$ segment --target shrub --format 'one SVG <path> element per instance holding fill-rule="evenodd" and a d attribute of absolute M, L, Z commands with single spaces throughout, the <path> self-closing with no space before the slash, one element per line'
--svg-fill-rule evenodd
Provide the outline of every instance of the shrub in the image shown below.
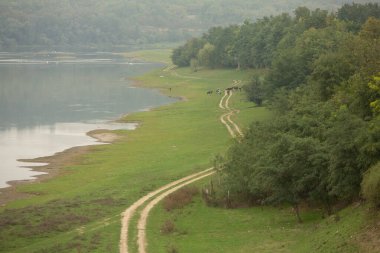
<path fill-rule="evenodd" d="M 161 230 L 160 230 L 162 234 L 169 234 L 175 231 L 175 227 L 174 223 L 170 220 L 166 220 L 164 224 L 161 226 Z"/>
<path fill-rule="evenodd" d="M 380 162 L 378 162 L 378 163 L 370 168 L 365 174 L 361 185 L 362 191 L 362 195 L 373 207 L 378 208 L 380 207 Z"/>
<path fill-rule="evenodd" d="M 167 252 L 170 253 L 178 253 L 179 252 L 177 248 L 173 245 L 169 245 L 167 248 Z"/>
<path fill-rule="evenodd" d="M 198 194 L 198 189 L 195 187 L 184 187 L 166 197 L 163 202 L 164 209 L 167 211 L 170 211 L 174 209 L 180 209 L 192 202 L 193 197 Z"/>

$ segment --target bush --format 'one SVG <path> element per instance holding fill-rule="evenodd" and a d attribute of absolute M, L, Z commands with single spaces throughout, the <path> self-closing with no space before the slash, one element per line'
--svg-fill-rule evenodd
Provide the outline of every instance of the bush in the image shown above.
<path fill-rule="evenodd" d="M 378 208 L 380 207 L 380 162 L 378 162 L 378 163 L 370 168 L 365 174 L 361 185 L 362 191 L 362 195 L 373 207 Z"/>
<path fill-rule="evenodd" d="M 162 234 L 169 234 L 174 232 L 175 231 L 175 227 L 174 223 L 170 220 L 166 220 L 164 224 L 161 226 L 161 230 L 160 230 Z"/>
<path fill-rule="evenodd" d="M 198 189 L 195 187 L 184 187 L 166 197 L 163 202 L 164 209 L 167 211 L 170 211 L 174 209 L 180 209 L 192 202 L 193 197 L 198 194 Z"/>
<path fill-rule="evenodd" d="M 178 253 L 179 252 L 177 248 L 173 245 L 169 245 L 167 248 L 167 252 L 170 253 Z"/>

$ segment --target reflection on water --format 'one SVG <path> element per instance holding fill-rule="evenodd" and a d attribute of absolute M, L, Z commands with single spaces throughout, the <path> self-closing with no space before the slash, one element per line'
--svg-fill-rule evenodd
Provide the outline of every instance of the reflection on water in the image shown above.
<path fill-rule="evenodd" d="M 0 132 L 0 159 L 2 162 L 0 172 L 0 188 L 7 186 L 6 181 L 15 180 L 25 179 L 42 173 L 36 172 L 24 167 L 31 164 L 17 161 L 19 158 L 28 159 L 44 156 L 51 155 L 57 152 L 67 149 L 73 146 L 79 146 L 101 144 L 94 139 L 86 135 L 87 132 L 96 129 L 127 129 L 131 130 L 135 128 L 136 124 L 101 123 L 58 123 L 51 125 L 38 126 L 19 129 L 14 127 Z M 40 165 L 33 163 L 33 167 Z"/>
<path fill-rule="evenodd" d="M 125 59 L 108 55 L 60 55 L 40 55 L 12 56 L 0 53 L 0 158 L 2 162 L 0 166 L 0 187 L 6 186 L 6 181 L 26 179 L 37 173 L 21 167 L 17 159 L 31 158 L 49 155 L 73 146 L 95 144 L 94 140 L 84 134 L 91 130 L 99 128 L 107 129 L 124 128 L 131 129 L 133 125 L 103 124 L 106 122 L 117 118 L 124 114 L 172 102 L 174 100 L 164 96 L 155 91 L 137 88 L 132 88 L 130 78 L 157 67 L 157 64 L 147 64 L 125 61 Z"/>

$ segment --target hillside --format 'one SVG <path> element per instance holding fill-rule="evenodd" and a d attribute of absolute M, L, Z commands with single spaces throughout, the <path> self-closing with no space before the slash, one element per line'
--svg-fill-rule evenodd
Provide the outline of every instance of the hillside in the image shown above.
<path fill-rule="evenodd" d="M 175 0 L 154 1 L 150 0 L 135 1 L 127 0 L 113 0 L 107 1 L 89 0 L 0 0 L 0 50 L 6 51 L 13 50 L 27 50 L 45 49 L 49 50 L 92 49 L 102 50 L 121 47 L 125 49 L 125 45 L 144 45 L 153 43 L 182 41 L 190 37 L 199 35 L 206 31 L 213 26 L 223 26 L 242 22 L 247 19 L 254 20 L 265 16 L 278 14 L 284 12 L 291 12 L 298 6 L 303 5 L 313 9 L 318 7 L 332 11 L 338 8 L 341 4 L 353 1 L 349 0 L 324 0 L 316 2 L 309 0 L 274 1 L 244 0 L 231 1 L 223 0 L 197 0 L 193 1 Z M 356 3 L 367 1 L 360 0 Z"/>

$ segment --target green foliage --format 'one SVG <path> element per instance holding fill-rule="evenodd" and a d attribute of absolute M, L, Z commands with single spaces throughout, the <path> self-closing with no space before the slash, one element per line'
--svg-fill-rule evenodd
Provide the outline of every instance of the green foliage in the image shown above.
<path fill-rule="evenodd" d="M 277 112 L 276 119 L 264 123 L 252 125 L 242 142 L 235 145 L 228 152 L 224 173 L 224 187 L 232 192 L 236 196 L 242 196 L 246 199 L 258 204 L 263 203 L 289 203 L 297 212 L 299 203 L 307 202 L 322 205 L 329 215 L 332 211 L 332 206 L 338 201 L 350 201 L 358 197 L 362 175 L 369 167 L 377 161 L 380 153 L 379 136 L 380 132 L 376 122 L 370 124 L 352 113 L 345 107 L 339 107 L 332 101 L 325 102 L 319 100 L 319 95 L 314 93 L 314 86 L 306 86 L 290 92 L 276 94 L 276 100 L 272 102 L 274 108 L 280 108 L 285 109 Z"/>
<path fill-rule="evenodd" d="M 351 114 L 347 109 L 343 108 L 335 112 L 335 114 L 330 120 L 331 127 L 326 132 L 326 140 L 329 150 L 329 163 L 328 167 L 329 171 L 329 175 L 328 180 L 329 184 L 330 194 L 342 200 L 347 200 L 349 201 L 356 197 L 360 191 L 360 186 L 362 175 L 369 167 L 373 161 L 371 155 L 364 153 L 362 149 L 368 143 L 366 143 L 369 137 L 367 123 L 355 115 Z"/>
<path fill-rule="evenodd" d="M 350 202 L 358 197 L 363 173 L 380 159 L 380 133 L 376 107 L 379 97 L 376 73 L 379 68 L 380 49 L 378 41 L 380 37 L 380 20 L 370 17 L 356 34 L 347 29 L 350 24 L 340 20 L 319 9 L 311 11 L 307 8 L 301 7 L 296 10 L 294 19 L 285 14 L 278 16 L 261 19 L 254 23 L 246 22 L 239 27 L 219 28 L 212 29 L 203 37 L 209 50 L 201 50 L 198 56 L 204 59 L 204 65 L 211 67 L 220 66 L 229 67 L 219 59 L 228 57 L 225 48 L 232 48 L 233 55 L 237 61 L 233 67 L 269 67 L 268 76 L 254 76 L 251 82 L 245 85 L 245 90 L 249 100 L 259 105 L 266 99 L 276 114 L 276 119 L 269 122 L 252 125 L 241 142 L 230 148 L 225 160 L 223 175 L 224 194 L 230 193 L 235 197 L 257 204 L 268 203 L 286 203 L 292 205 L 298 217 L 298 207 L 301 203 L 306 202 L 323 206 L 328 214 L 332 212 L 334 204 L 341 202 Z M 220 42 L 221 36 L 230 33 L 230 38 Z"/>
<path fill-rule="evenodd" d="M 372 90 L 377 93 L 377 99 L 376 99 L 370 103 L 370 105 L 376 113 L 380 113 L 380 77 L 380 73 L 377 74 L 377 75 L 373 77 L 373 79 L 369 84 L 369 88 Z"/>
<path fill-rule="evenodd" d="M 233 49 L 233 44 L 236 38 L 236 30 L 239 28 L 236 26 L 229 26 L 225 28 L 217 27 L 211 28 L 207 33 L 203 35 L 203 39 L 212 45 L 213 49 L 208 62 L 210 67 L 236 67 L 235 57 Z"/>
<path fill-rule="evenodd" d="M 365 23 L 368 18 L 369 17 L 380 18 L 380 6 L 376 3 L 367 3 L 363 4 L 354 3 L 350 4 L 345 4 L 338 10 L 337 17 L 342 20 L 350 22 L 350 29 L 354 31 L 359 31 L 361 26 Z"/>
<path fill-rule="evenodd" d="M 266 97 L 265 90 L 265 86 L 264 82 L 261 78 L 260 76 L 256 75 L 254 77 L 253 75 L 252 81 L 248 84 L 244 86 L 244 89 L 246 93 L 248 100 L 253 102 L 258 106 L 262 106 L 263 101 Z"/>
<path fill-rule="evenodd" d="M 241 22 L 246 19 L 254 19 L 295 9 L 300 4 L 313 8 L 324 6 L 330 9 L 336 9 L 338 6 L 334 0 L 324 0 L 317 2 L 309 0 L 276 1 L 272 0 L 264 2 L 257 0 L 250 1 L 242 0 L 229 1 L 225 0 L 197 0 L 193 1 L 177 0 L 163 0 L 159 1 L 149 0 L 132 1 L 128 0 L 110 0 L 106 1 L 92 0 L 52 0 L 48 1 L 34 0 L 0 0 L 0 50 L 35 49 L 65 50 L 72 49 L 123 49 L 127 45 L 136 47 L 159 42 L 168 42 L 183 41 L 192 37 L 201 35 L 213 26 L 224 26 Z"/>
<path fill-rule="evenodd" d="M 365 174 L 361 185 L 362 189 L 362 194 L 365 199 L 374 207 L 379 208 L 380 206 L 380 162 L 370 168 Z"/>
<path fill-rule="evenodd" d="M 317 87 L 319 95 L 321 100 L 325 101 L 331 98 L 335 92 L 337 87 L 345 81 L 349 79 L 349 77 L 353 75 L 355 71 L 355 67 L 353 62 L 351 58 L 351 54 L 340 52 L 328 52 L 330 53 L 322 54 L 313 64 L 313 70 L 311 74 L 311 79 Z"/>
<path fill-rule="evenodd" d="M 232 58 L 236 59 L 232 67 L 270 67 L 269 73 L 265 79 L 254 77 L 252 82 L 244 87 L 248 98 L 259 106 L 264 99 L 268 99 L 271 106 L 278 114 L 278 119 L 262 126 L 255 125 L 251 127 L 243 142 L 236 147 L 231 148 L 226 164 L 225 175 L 225 187 L 236 196 L 241 196 L 251 202 L 285 202 L 296 206 L 302 201 L 316 202 L 325 206 L 327 212 L 331 213 L 331 206 L 338 201 L 349 201 L 356 198 L 359 194 L 362 175 L 378 159 L 380 152 L 379 130 L 374 117 L 377 113 L 376 107 L 379 97 L 375 75 L 380 67 L 379 63 L 380 53 L 379 34 L 380 20 L 370 16 L 358 33 L 352 33 L 349 29 L 351 24 L 338 19 L 333 15 L 319 9 L 312 11 L 304 7 L 296 9 L 294 19 L 286 14 L 262 19 L 254 23 L 246 22 L 239 27 L 219 28 L 211 29 L 203 38 L 211 50 L 204 50 L 197 56 L 205 59 L 203 65 L 211 67 L 220 66 L 229 67 L 220 59 L 228 59 L 226 48 L 232 48 Z M 314 156 L 308 156 L 306 145 L 313 146 Z M 304 156 L 304 167 L 297 161 Z M 304 188 L 301 182 L 307 182 L 304 186 L 312 186 L 313 189 Z M 289 176 L 288 180 L 282 181 L 284 173 Z M 228 39 L 222 40 L 224 34 L 229 34 Z"/>
<path fill-rule="evenodd" d="M 311 137 L 305 138 L 298 137 L 287 133 L 277 133 L 275 141 L 268 147 L 268 151 L 266 158 L 271 160 L 265 163 L 268 167 L 263 172 L 262 181 L 270 193 L 266 199 L 266 202 L 273 203 L 286 203 L 291 204 L 297 210 L 301 201 L 309 199 L 314 190 L 316 190 L 320 179 L 319 175 L 326 165 L 326 152 L 322 144 L 316 139 Z M 297 212 L 298 219 L 300 219 Z"/>
<path fill-rule="evenodd" d="M 197 58 L 198 51 L 203 47 L 205 43 L 204 40 L 196 38 L 190 39 L 192 40 L 187 41 L 185 45 L 179 47 L 174 50 L 173 51 L 171 58 L 173 63 L 176 65 L 181 67 L 190 66 L 191 60 Z"/>
<path fill-rule="evenodd" d="M 214 65 L 212 62 L 212 57 L 215 52 L 215 46 L 209 43 L 206 43 L 203 47 L 203 48 L 199 50 L 197 57 L 199 62 L 202 66 L 207 66 L 209 67 Z"/>

